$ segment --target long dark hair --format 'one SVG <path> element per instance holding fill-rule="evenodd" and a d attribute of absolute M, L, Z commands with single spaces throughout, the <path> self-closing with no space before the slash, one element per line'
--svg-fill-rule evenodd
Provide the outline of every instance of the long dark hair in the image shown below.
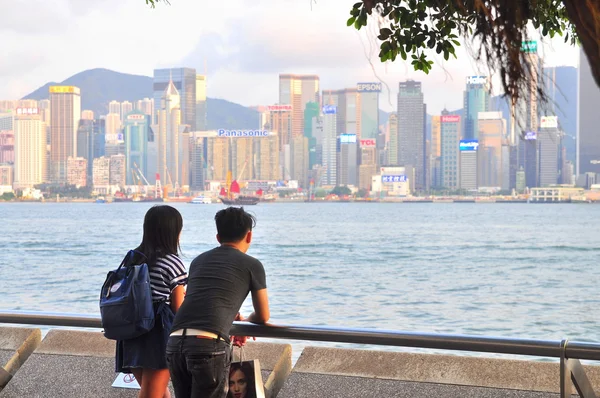
<path fill-rule="evenodd" d="M 183 225 L 182 217 L 178 210 L 168 205 L 158 205 L 149 209 L 145 215 L 143 227 L 143 236 L 141 244 L 135 250 L 141 252 L 146 258 L 140 255 L 135 256 L 136 261 L 145 261 L 150 265 L 154 264 L 158 258 L 171 254 L 177 255 L 179 252 L 179 238 Z"/>
<path fill-rule="evenodd" d="M 239 370 L 244 374 L 247 383 L 246 396 L 245 398 L 256 398 L 256 390 L 254 376 L 254 370 L 251 365 L 247 362 L 237 362 L 235 363 L 231 363 L 230 367 L 229 376 L 227 381 L 229 384 L 229 380 L 235 371 Z M 229 390 L 227 397 L 232 398 L 233 394 L 231 390 Z"/>

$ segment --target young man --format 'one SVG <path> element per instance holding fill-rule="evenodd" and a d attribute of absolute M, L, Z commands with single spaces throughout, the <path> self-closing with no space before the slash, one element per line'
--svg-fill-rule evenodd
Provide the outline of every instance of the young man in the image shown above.
<path fill-rule="evenodd" d="M 243 320 L 255 323 L 264 323 L 269 320 L 270 314 L 266 285 L 265 271 L 260 261 L 246 254 L 252 240 L 252 230 L 256 222 L 255 218 L 240 208 L 230 207 L 218 212 L 215 217 L 219 247 L 203 253 L 192 261 L 189 270 L 186 296 L 176 315 L 167 347 L 167 360 L 175 392 L 177 398 L 199 397 L 208 398 L 225 398 L 228 391 L 228 373 L 231 360 L 231 348 L 229 332 L 234 320 Z M 255 312 L 245 319 L 239 314 L 239 309 L 250 291 Z"/>

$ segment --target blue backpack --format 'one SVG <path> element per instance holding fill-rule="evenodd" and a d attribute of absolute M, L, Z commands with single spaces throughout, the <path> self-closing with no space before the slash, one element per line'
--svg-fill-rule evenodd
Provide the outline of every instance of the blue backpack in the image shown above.
<path fill-rule="evenodd" d="M 144 255 L 131 249 L 127 254 L 117 269 L 109 272 L 102 287 L 99 304 L 100 308 L 102 326 L 104 330 L 104 336 L 109 339 L 118 340 L 132 339 L 150 331 L 154 327 L 155 316 L 153 306 L 148 265 L 144 263 L 137 265 L 131 264 L 136 253 Z"/>

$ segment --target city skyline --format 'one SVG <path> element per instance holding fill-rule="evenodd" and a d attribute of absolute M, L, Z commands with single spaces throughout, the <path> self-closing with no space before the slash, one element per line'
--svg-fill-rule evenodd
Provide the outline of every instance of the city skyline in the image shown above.
<path fill-rule="evenodd" d="M 358 81 L 378 81 L 367 57 L 384 83 L 379 104 L 384 111 L 394 111 L 397 82 L 412 79 L 421 81 L 431 114 L 439 114 L 443 108 L 456 109 L 461 107 L 464 76 L 488 74 L 476 67 L 463 46 L 457 50 L 458 59 L 440 63 L 440 57 L 435 57 L 436 64 L 430 75 L 413 71 L 409 63 L 399 61 L 383 64 L 379 63 L 373 32 L 356 32 L 345 24 L 352 2 L 308 4 L 304 2 L 258 3 L 238 8 L 235 4 L 188 4 L 173 2 L 170 6 L 162 5 L 153 10 L 134 2 L 122 4 L 114 0 L 83 6 L 72 0 L 63 0 L 50 7 L 46 5 L 36 9 L 28 19 L 19 17 L 21 10 L 7 10 L 0 18 L 0 30 L 8 40 L 0 44 L 0 48 L 9 60 L 0 71 L 0 99 L 20 98 L 49 81 L 59 81 L 81 70 L 102 67 L 123 72 L 151 76 L 154 69 L 185 65 L 195 68 L 200 75 L 207 72 L 210 96 L 225 99 L 247 106 L 276 103 L 277 99 L 277 73 L 315 74 L 320 76 L 322 90 L 351 87 Z M 564 45 L 559 38 L 541 48 L 541 55 L 549 66 L 567 65 L 574 66 L 578 64 L 577 48 Z M 182 26 L 167 31 L 155 40 L 146 40 L 146 31 L 176 23 Z M 109 15 L 115 22 L 108 31 L 99 27 L 100 15 Z M 255 28 L 254 20 L 265 18 L 272 22 L 259 30 Z M 71 45 L 78 51 L 68 51 L 61 36 L 75 38 Z M 37 35 L 44 35 L 47 27 L 53 35 L 40 41 Z M 78 24 L 55 23 L 77 17 Z M 97 49 L 107 48 L 110 42 L 111 58 Z M 300 26 L 310 32 L 306 35 L 296 35 Z M 224 15 L 222 19 L 210 15 Z M 61 57 L 52 56 L 60 51 Z M 98 36 L 98 30 L 106 33 Z"/>

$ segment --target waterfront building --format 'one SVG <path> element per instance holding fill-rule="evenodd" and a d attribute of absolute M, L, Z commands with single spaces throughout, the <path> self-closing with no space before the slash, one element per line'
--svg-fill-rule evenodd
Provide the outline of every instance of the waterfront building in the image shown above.
<path fill-rule="evenodd" d="M 479 129 L 478 124 L 480 112 L 488 112 L 490 107 L 490 90 L 487 76 L 470 76 L 466 78 L 466 88 L 464 94 L 464 102 L 463 139 L 470 140 L 479 140 Z"/>
<path fill-rule="evenodd" d="M 477 190 L 478 186 L 477 184 L 478 178 L 477 168 L 478 164 L 478 148 L 479 144 L 477 140 L 471 140 L 460 140 L 459 145 L 459 188 L 462 190 L 472 191 Z"/>
<path fill-rule="evenodd" d="M 180 106 L 180 96 L 178 91 L 173 82 L 170 83 L 164 91 L 160 102 L 160 110 L 158 110 L 158 133 L 156 138 L 158 145 L 158 172 L 161 178 L 161 183 L 165 186 L 170 183 L 174 186 L 179 183 L 180 173 L 180 150 L 179 146 L 180 140 L 180 129 L 182 112 Z"/>
<path fill-rule="evenodd" d="M 459 186 L 459 145 L 461 130 L 461 119 L 459 115 L 451 115 L 444 109 L 440 120 L 441 124 L 441 141 L 440 150 L 441 154 L 440 159 L 441 173 L 441 187 L 449 189 L 457 189 Z"/>
<path fill-rule="evenodd" d="M 416 175 L 414 181 L 415 190 L 422 190 L 426 189 L 426 165 L 425 146 L 426 126 L 425 122 L 426 116 L 426 108 L 420 82 L 410 80 L 399 83 L 398 105 L 397 109 L 398 121 L 398 163 L 405 166 L 412 165 L 415 169 Z"/>
<path fill-rule="evenodd" d="M 125 156 L 126 162 L 126 181 L 127 185 L 132 185 L 136 182 L 133 177 L 133 174 L 138 174 L 138 170 L 142 173 L 144 177 L 148 178 L 148 161 L 147 157 L 148 151 L 148 144 L 150 125 L 150 116 L 146 115 L 142 111 L 136 110 L 125 115 L 124 123 Z"/>
<path fill-rule="evenodd" d="M 110 184 L 110 158 L 103 156 L 93 160 L 93 186 L 96 191 L 100 187 L 108 187 Z"/>
<path fill-rule="evenodd" d="M 8 187 L 8 191 L 13 186 L 14 180 L 13 176 L 14 174 L 14 170 L 13 165 L 5 164 L 0 164 L 0 189 L 4 190 L 3 186 L 4 187 Z"/>
<path fill-rule="evenodd" d="M 506 136 L 506 121 L 503 117 L 501 112 L 480 112 L 478 116 L 478 135 L 479 139 L 478 156 L 478 187 L 502 187 L 502 163 L 503 159 L 502 148 L 503 143 Z"/>
<path fill-rule="evenodd" d="M 319 87 L 319 77 L 314 75 L 279 74 L 279 105 L 290 105 L 292 109 L 292 124 L 290 141 L 283 142 L 281 147 L 291 143 L 291 139 L 294 137 L 302 136 L 304 131 L 304 112 L 306 105 L 310 102 L 315 102 L 320 104 Z M 287 137 L 279 137 L 284 141 Z"/>
<path fill-rule="evenodd" d="M 67 184 L 74 185 L 78 188 L 83 187 L 87 185 L 87 161 L 85 158 L 75 157 L 69 157 L 67 160 Z"/>
<path fill-rule="evenodd" d="M 432 187 L 440 187 L 442 184 L 440 164 L 441 164 L 441 116 L 435 114 L 431 119 L 431 139 L 429 147 L 429 185 Z"/>
<path fill-rule="evenodd" d="M 336 185 L 341 186 L 358 186 L 358 161 L 359 149 L 356 134 L 342 134 L 338 136 L 337 149 L 337 166 L 338 168 L 336 173 L 337 179 Z"/>
<path fill-rule="evenodd" d="M 561 133 L 558 127 L 558 117 L 554 116 L 542 116 L 540 123 L 540 130 L 538 135 L 539 155 L 539 187 L 546 187 L 558 184 L 559 168 L 559 150 L 561 142 Z"/>
<path fill-rule="evenodd" d="M 322 164 L 324 170 L 321 183 L 323 185 L 332 186 L 337 183 L 337 114 L 336 116 L 337 109 L 335 105 L 325 105 L 322 110 L 323 126 L 322 151 Z"/>
<path fill-rule="evenodd" d="M 126 160 L 125 155 L 120 154 L 110 156 L 109 165 L 109 185 L 112 185 L 122 187 L 126 186 Z"/>
<path fill-rule="evenodd" d="M 257 140 L 256 146 L 257 150 L 256 157 L 256 168 L 255 177 L 259 180 L 268 180 L 272 181 L 281 179 L 281 169 L 279 163 L 279 138 L 276 132 L 270 131 L 268 137 L 263 137 Z"/>
<path fill-rule="evenodd" d="M 67 162 L 69 157 L 76 157 L 77 145 L 77 131 L 81 114 L 81 97 L 79 88 L 72 86 L 50 86 L 49 90 L 51 115 L 50 120 L 51 141 L 50 158 L 50 167 L 49 178 L 51 182 L 58 183 L 63 183 L 67 182 Z"/>
<path fill-rule="evenodd" d="M 399 161 L 398 152 L 399 148 L 398 127 L 398 118 L 396 113 L 392 112 L 389 116 L 388 122 L 389 138 L 387 160 L 385 163 L 392 165 L 399 165 Z"/>
<path fill-rule="evenodd" d="M 11 130 L 0 130 L 0 164 L 10 164 L 14 163 L 15 153 L 15 142 L 12 120 L 11 116 Z"/>
<path fill-rule="evenodd" d="M 14 123 L 14 185 L 18 188 L 27 188 L 42 183 L 46 174 L 47 161 L 46 156 L 46 142 L 45 127 L 41 120 L 41 116 L 37 108 L 17 108 Z"/>

